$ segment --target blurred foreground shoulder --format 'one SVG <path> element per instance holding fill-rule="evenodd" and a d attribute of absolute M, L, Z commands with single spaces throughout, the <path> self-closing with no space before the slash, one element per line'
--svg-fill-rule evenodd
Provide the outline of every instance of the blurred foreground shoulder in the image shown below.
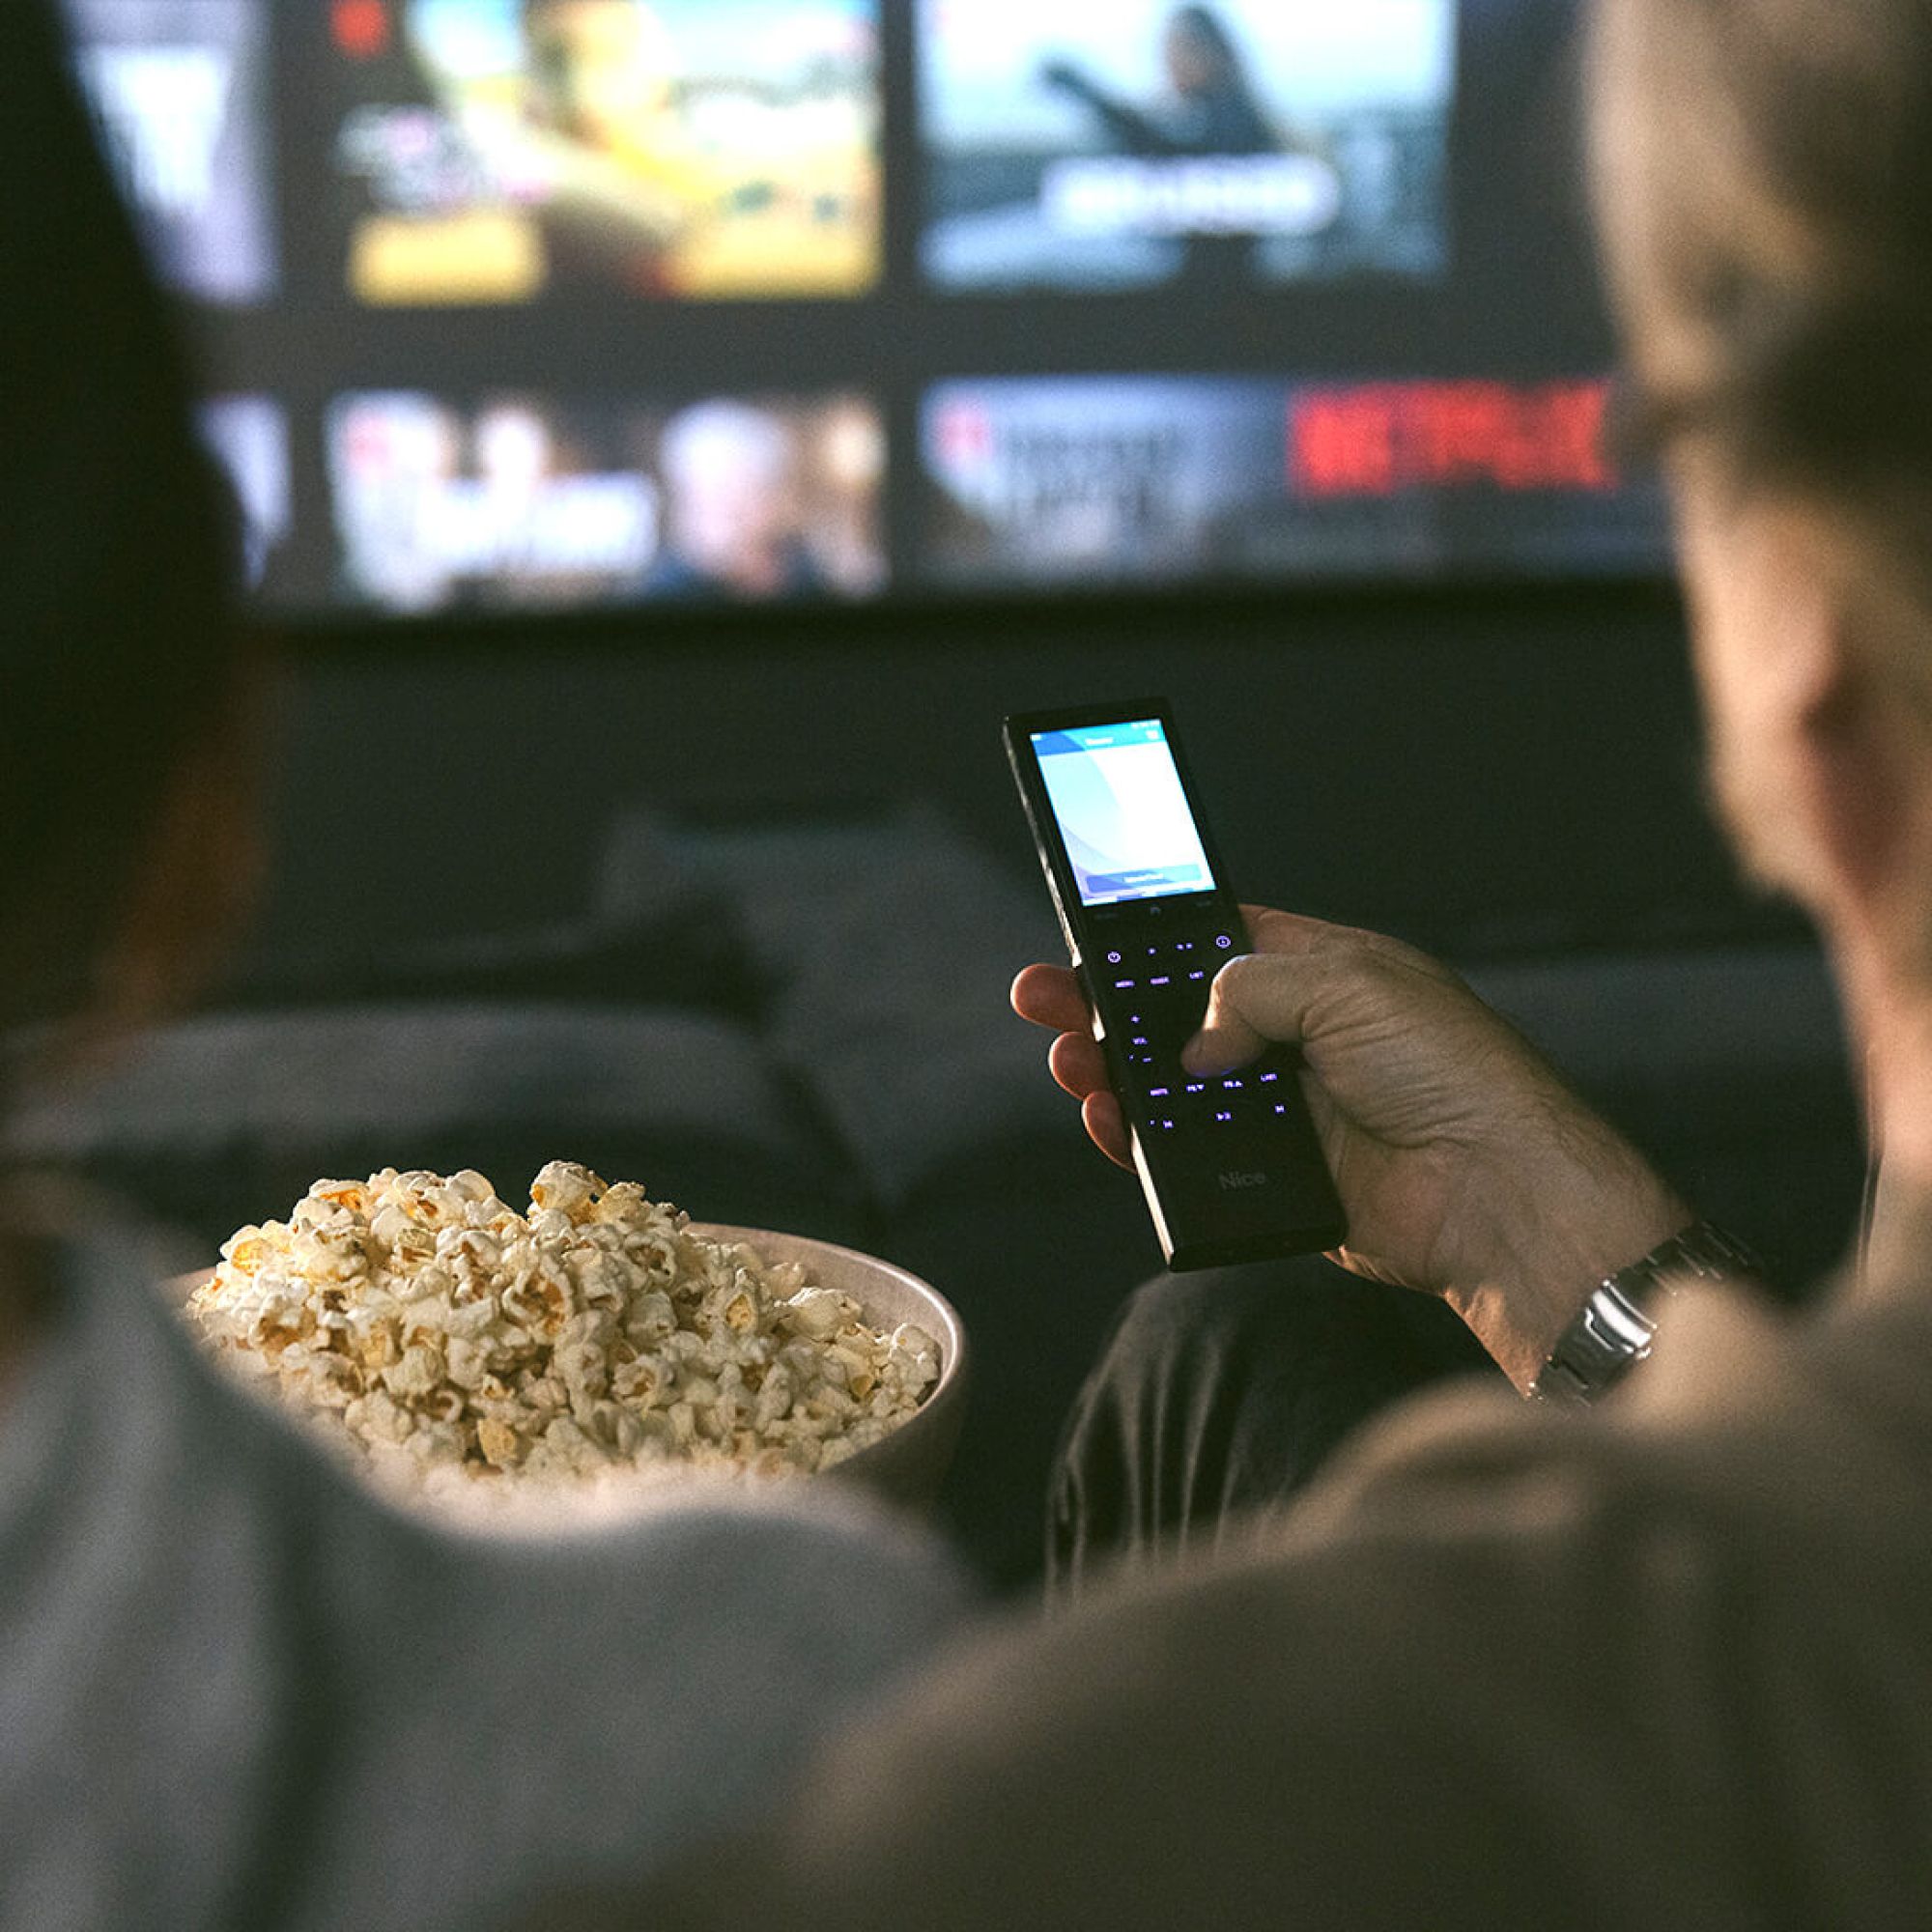
<path fill-rule="evenodd" d="M 1581 1419 L 1458 1394 L 1414 1405 L 1243 1554 L 1093 1600 L 1059 1622 L 990 1629 L 955 1647 L 816 1761 L 795 1804 L 746 1845 L 621 1910 L 579 1908 L 545 1924 L 715 1926 L 774 1918 L 795 1928 L 1169 1927 L 1261 1911 L 1299 1927 L 1513 1925 L 1551 1912 L 1573 1925 L 1907 1924 L 1932 1886 L 1932 1853 L 1917 1821 L 1932 1771 L 1932 1640 L 1924 1634 L 1932 1501 L 1909 1499 L 1920 1454 L 1899 1455 L 1901 1429 L 1932 1433 L 1901 1376 L 1895 1408 L 1866 1368 L 1932 1344 L 1932 1309 L 1793 1339 L 1746 1310 L 1718 1306 L 1687 1332 L 1678 1388 Z"/>

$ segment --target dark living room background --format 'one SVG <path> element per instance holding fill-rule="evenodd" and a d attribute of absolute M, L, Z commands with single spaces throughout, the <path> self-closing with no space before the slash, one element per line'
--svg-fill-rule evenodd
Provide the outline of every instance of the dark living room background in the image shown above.
<path fill-rule="evenodd" d="M 1160 1259 L 1134 1183 L 1095 1155 L 1005 996 L 1014 971 L 1062 948 L 998 741 L 1005 712 L 1159 693 L 1176 704 L 1236 882 L 1246 896 L 1392 931 L 1449 956 L 1712 1212 L 1802 1280 L 1844 1248 L 1862 1179 L 1833 1000 L 1809 935 L 1737 881 L 1703 803 L 1691 690 L 1659 494 L 1617 441 L 1612 354 L 1578 221 L 1566 0 L 1377 0 L 1339 24 L 1314 4 L 962 6 L 955 0 L 68 0 L 82 78 L 206 372 L 209 434 L 244 509 L 252 611 L 283 662 L 263 757 L 277 840 L 255 927 L 210 998 L 93 1092 L 28 1110 L 18 1130 L 214 1241 L 332 1172 L 478 1166 L 508 1194 L 558 1155 L 646 1183 L 704 1218 L 828 1236 L 901 1262 L 953 1299 L 977 1344 L 974 1401 L 947 1505 L 971 1555 L 1006 1585 L 1031 1577 L 1053 1431 L 1121 1296 Z"/>

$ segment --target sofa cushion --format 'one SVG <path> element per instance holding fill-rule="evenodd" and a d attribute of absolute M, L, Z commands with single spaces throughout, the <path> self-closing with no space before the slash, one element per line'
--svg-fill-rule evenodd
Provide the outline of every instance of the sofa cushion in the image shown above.
<path fill-rule="evenodd" d="M 772 986 L 767 1021 L 773 1049 L 816 1097 L 880 1203 L 892 1209 L 968 1161 L 1039 1134 L 1063 1141 L 1069 1135 L 1068 1107 L 1042 1071 L 1043 1040 L 1009 1011 L 1006 991 L 1014 973 L 1029 960 L 1065 956 L 1042 888 L 1011 875 L 934 812 L 913 809 L 868 818 L 690 833 L 685 843 L 695 870 L 731 890 L 753 958 Z"/>
<path fill-rule="evenodd" d="M 354 865 L 328 874 L 283 879 L 205 1005 L 230 1011 L 384 1005 L 402 1001 L 503 1003 L 516 1000 L 688 1008 L 746 1018 L 755 1016 L 764 993 L 730 897 L 679 863 L 657 814 L 638 809 L 621 813 L 602 838 L 586 904 L 530 920 L 530 881 L 508 878 L 499 894 L 448 896 L 431 915 L 418 905 L 406 924 L 393 902 L 376 897 Z M 435 898 L 435 854 L 424 854 L 422 898 Z"/>
<path fill-rule="evenodd" d="M 14 1154 L 78 1168 L 182 1220 L 216 1228 L 285 1211 L 314 1178 L 388 1166 L 479 1167 L 512 1200 L 545 1159 L 573 1157 L 678 1200 L 700 1218 L 782 1226 L 850 1237 L 862 1230 L 856 1180 L 808 1102 L 743 1028 L 705 1013 L 530 1006 L 388 1007 L 200 1017 L 156 1033 L 93 1085 L 25 1094 L 8 1137 Z"/>

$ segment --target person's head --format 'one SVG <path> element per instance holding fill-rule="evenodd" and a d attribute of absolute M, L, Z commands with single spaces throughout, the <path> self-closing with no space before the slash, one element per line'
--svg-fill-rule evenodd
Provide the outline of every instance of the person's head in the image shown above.
<path fill-rule="evenodd" d="M 719 582 L 747 595 L 768 595 L 781 588 L 798 521 L 794 448 L 789 431 L 767 412 L 732 400 L 716 400 L 694 406 L 670 420 L 661 440 L 660 461 L 668 495 L 670 539 L 683 560 Z"/>
<path fill-rule="evenodd" d="M 1672 483 L 1719 798 L 1749 861 L 1816 912 L 1849 970 L 1853 1003 L 1932 988 L 1932 0 L 1599 0 L 1592 50 L 1593 150 L 1599 223 L 1633 375 Z"/>
<path fill-rule="evenodd" d="M 0 1034 L 26 1021 L 134 1017 L 176 994 L 216 925 L 238 872 L 238 772 L 247 760 L 232 735 L 242 683 L 242 647 L 230 602 L 238 568 L 235 526 L 192 428 L 185 373 L 169 326 L 70 82 L 49 9 L 19 7 L 0 80 L 0 172 L 9 185 L 0 221 L 6 272 L 0 295 Z"/>
<path fill-rule="evenodd" d="M 1243 69 L 1239 53 L 1225 23 L 1214 9 L 1202 5 L 1185 5 L 1176 9 L 1168 20 L 1163 39 L 1163 57 L 1171 86 L 1183 98 L 1222 92 L 1242 84 Z"/>

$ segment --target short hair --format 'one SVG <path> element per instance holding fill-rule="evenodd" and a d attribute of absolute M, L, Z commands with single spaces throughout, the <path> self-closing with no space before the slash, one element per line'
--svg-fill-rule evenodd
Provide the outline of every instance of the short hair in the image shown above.
<path fill-rule="evenodd" d="M 1895 592 L 1932 610 L 1932 0 L 1599 0 L 1591 44 L 1593 170 L 1599 226 L 1636 384 L 1640 415 L 1662 444 L 1694 440 L 1736 484 L 1786 493 L 1828 514 Z"/>

